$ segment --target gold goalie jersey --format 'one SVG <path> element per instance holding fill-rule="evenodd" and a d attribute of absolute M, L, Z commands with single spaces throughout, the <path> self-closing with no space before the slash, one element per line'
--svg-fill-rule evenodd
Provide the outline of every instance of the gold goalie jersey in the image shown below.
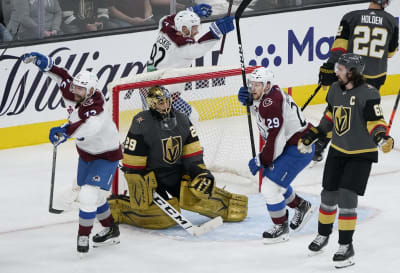
<path fill-rule="evenodd" d="M 134 117 L 130 128 L 124 143 L 124 150 L 123 167 L 131 170 L 140 172 L 146 170 L 154 170 L 157 177 L 158 183 L 170 185 L 180 182 L 182 172 L 188 172 L 191 165 L 203 164 L 203 152 L 196 132 L 190 121 L 185 114 L 172 109 L 170 114 L 176 117 L 171 119 L 162 121 L 152 114 L 150 110 L 140 112 Z M 175 123 L 170 127 L 173 129 L 168 128 L 168 122 Z"/>

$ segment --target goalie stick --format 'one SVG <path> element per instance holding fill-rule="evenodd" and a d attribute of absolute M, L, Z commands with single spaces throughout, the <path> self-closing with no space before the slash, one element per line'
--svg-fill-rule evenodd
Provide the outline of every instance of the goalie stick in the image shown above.
<path fill-rule="evenodd" d="M 243 87 L 247 89 L 246 77 L 245 68 L 244 57 L 241 39 L 241 35 L 240 30 L 239 21 L 242 15 L 242 14 L 246 8 L 250 3 L 253 0 L 244 0 L 240 5 L 237 10 L 235 14 L 235 19 L 237 36 L 239 51 L 241 66 L 242 77 L 243 83 Z M 256 156 L 254 139 L 253 132 L 250 110 L 248 104 L 246 107 L 248 123 L 250 138 L 252 154 L 253 158 L 254 157 Z"/>
<path fill-rule="evenodd" d="M 50 194 L 49 207 L 49 211 L 50 213 L 59 214 L 63 212 L 63 210 L 54 209 L 53 206 L 53 199 L 54 189 L 55 173 L 56 165 L 57 149 L 58 143 L 55 143 L 53 149 L 53 160 L 52 165 L 51 184 Z"/>
<path fill-rule="evenodd" d="M 207 222 L 206 222 L 199 226 L 193 224 L 180 213 L 171 205 L 156 192 L 153 192 L 153 202 L 178 224 L 190 234 L 193 236 L 199 236 L 212 230 L 222 225 L 223 221 L 221 216 L 219 216 Z"/>
<path fill-rule="evenodd" d="M 390 132 L 394 117 L 397 110 L 398 105 L 400 97 L 400 89 L 399 89 L 395 102 L 391 115 L 388 125 L 387 132 L 386 130 L 386 135 L 389 135 L 389 131 Z"/>

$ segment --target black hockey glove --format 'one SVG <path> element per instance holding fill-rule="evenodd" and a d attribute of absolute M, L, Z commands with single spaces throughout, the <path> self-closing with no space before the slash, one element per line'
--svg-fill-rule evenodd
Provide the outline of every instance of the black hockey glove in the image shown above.
<path fill-rule="evenodd" d="M 334 69 L 334 65 L 335 64 L 326 62 L 320 67 L 319 78 L 319 83 L 323 86 L 330 86 L 333 82 L 337 81 L 337 77 L 335 74 Z"/>
<path fill-rule="evenodd" d="M 386 153 L 390 152 L 393 149 L 394 145 L 394 139 L 390 136 L 385 134 L 385 132 L 381 131 L 377 133 L 376 133 L 374 137 L 374 141 L 383 152 Z"/>
<path fill-rule="evenodd" d="M 300 139 L 299 138 L 298 146 L 298 150 L 302 153 L 311 153 L 312 151 L 312 144 L 316 142 L 322 134 L 321 133 L 317 127 L 312 126 L 304 136 Z"/>

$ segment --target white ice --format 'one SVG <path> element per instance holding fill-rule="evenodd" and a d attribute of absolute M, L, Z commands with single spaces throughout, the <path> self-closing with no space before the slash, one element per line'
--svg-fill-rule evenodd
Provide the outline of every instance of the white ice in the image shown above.
<path fill-rule="evenodd" d="M 158 272 L 162 273 L 199 272 L 328 272 L 336 271 L 331 262 L 333 254 L 338 249 L 336 229 L 324 253 L 313 257 L 308 256 L 307 246 L 312 240 L 317 229 L 317 215 L 315 215 L 300 233 L 292 232 L 289 242 L 273 245 L 264 245 L 261 240 L 261 234 L 271 223 L 267 214 L 262 196 L 258 194 L 256 185 L 248 185 L 240 187 L 238 182 L 232 182 L 228 175 L 223 183 L 231 190 L 249 194 L 249 216 L 244 222 L 226 224 L 213 231 L 195 239 L 177 227 L 161 231 L 145 230 L 121 224 L 121 244 L 104 248 L 90 249 L 89 255 L 83 259 L 78 258 L 76 252 L 76 238 L 78 226 L 77 209 L 58 215 L 48 213 L 48 208 L 52 155 L 52 146 L 48 144 L 5 150 L 0 151 L 1 180 L 0 203 L 0 273 L 39 273 L 54 272 L 61 273 Z M 400 189 L 399 177 L 400 169 L 400 151 L 397 147 L 392 153 L 379 155 L 379 164 L 374 164 L 365 196 L 359 198 L 359 217 L 354 238 L 355 255 L 356 265 L 340 271 L 347 272 L 398 272 L 400 265 L 399 253 L 400 239 L 399 233 L 400 223 L 398 204 Z M 59 147 L 57 162 L 56 194 L 69 186 L 76 172 L 77 156 L 73 142 L 69 141 Z M 318 206 L 323 164 L 321 163 L 303 171 L 293 183 L 294 189 Z M 306 114 L 311 121 L 315 121 L 322 115 L 323 105 L 307 107 Z M 382 101 L 386 119 L 390 116 L 396 96 L 385 96 Z M 399 115 L 394 121 L 391 133 L 397 145 L 400 140 Z M 208 219 L 193 213 L 184 213 L 188 218 L 198 224 Z M 98 232 L 102 228 L 96 222 L 93 232 Z"/>

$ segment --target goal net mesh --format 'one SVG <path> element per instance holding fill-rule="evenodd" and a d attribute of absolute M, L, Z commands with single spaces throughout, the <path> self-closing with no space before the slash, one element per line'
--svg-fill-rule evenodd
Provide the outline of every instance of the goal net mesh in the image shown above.
<path fill-rule="evenodd" d="M 195 127 L 198 134 L 203 151 L 205 164 L 215 176 L 217 186 L 222 187 L 226 186 L 232 190 L 246 193 L 251 192 L 256 192 L 258 187 L 258 178 L 251 175 L 248 169 L 248 161 L 252 157 L 248 121 L 245 107 L 241 105 L 237 98 L 237 92 L 243 84 L 241 69 L 214 66 L 195 68 L 159 70 L 120 79 L 109 84 L 108 89 L 112 96 L 112 111 L 114 121 L 119 129 L 121 144 L 124 140 L 134 116 L 147 107 L 145 99 L 149 88 L 155 85 L 162 85 L 170 91 L 174 108 L 188 115 Z M 113 194 L 127 193 L 127 186 L 121 171 L 115 175 L 113 186 Z M 245 73 L 250 73 L 257 67 L 247 67 Z M 253 135 L 258 136 L 255 123 L 253 123 Z M 257 136 L 255 142 L 256 148 L 260 144 Z"/>

